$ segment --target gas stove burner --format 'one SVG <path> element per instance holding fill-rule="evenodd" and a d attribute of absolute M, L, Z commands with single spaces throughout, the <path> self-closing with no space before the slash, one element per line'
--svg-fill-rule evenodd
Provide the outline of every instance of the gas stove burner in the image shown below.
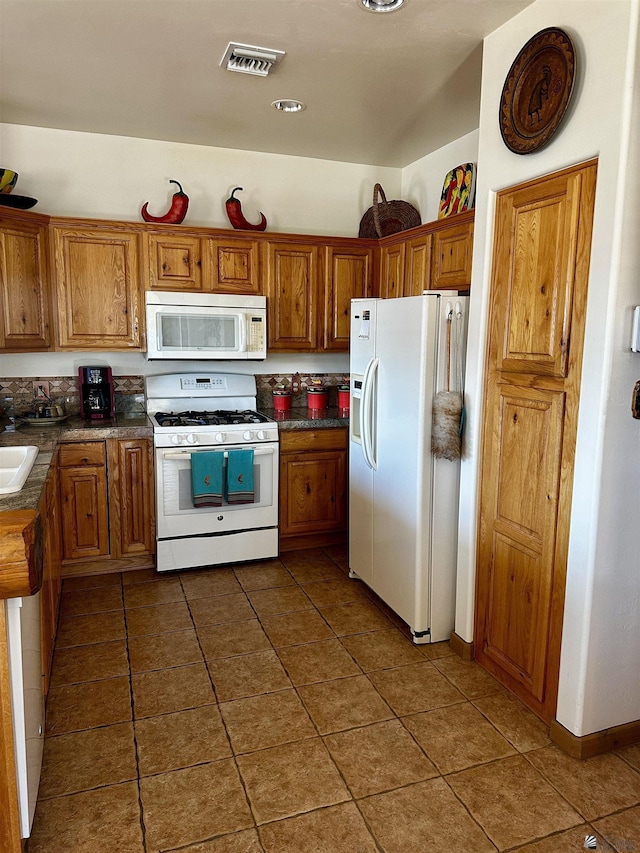
<path fill-rule="evenodd" d="M 159 426 L 164 427 L 187 426 L 213 426 L 256 423 L 266 423 L 269 419 L 265 416 L 251 410 L 233 411 L 218 410 L 210 412 L 187 411 L 176 413 L 159 412 L 154 415 Z"/>

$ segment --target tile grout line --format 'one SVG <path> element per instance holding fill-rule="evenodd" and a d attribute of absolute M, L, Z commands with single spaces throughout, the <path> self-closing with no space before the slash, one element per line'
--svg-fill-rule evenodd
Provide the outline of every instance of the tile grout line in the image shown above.
<path fill-rule="evenodd" d="M 128 668 L 128 675 L 131 709 L 131 721 L 134 744 L 137 778 L 138 803 L 139 811 L 139 818 L 142 837 L 142 843 L 144 851 L 148 851 L 146 835 L 146 826 L 145 822 L 141 788 L 141 781 L 139 749 L 136 726 L 136 717 L 134 701 L 133 680 L 133 676 L 131 664 L 129 644 L 129 634 L 127 616 L 127 608 L 125 602 L 125 598 L 124 585 L 121 574 L 120 580 L 125 634 L 126 652 Z"/>
<path fill-rule="evenodd" d="M 191 608 L 189 599 L 180 575 L 180 585 L 183 592 L 194 630 L 205 668 L 213 694 L 217 711 L 222 725 L 229 748 L 236 773 L 241 784 L 246 803 L 253 822 L 253 828 L 258 836 L 258 826 L 254 812 L 243 777 L 238 766 L 236 754 L 231 739 L 224 717 L 220 710 L 220 704 L 213 679 L 209 667 L 209 663 L 202 646 Z M 259 840 L 260 846 L 263 847 L 261 840 Z M 223 835 L 213 837 L 223 837 Z"/>

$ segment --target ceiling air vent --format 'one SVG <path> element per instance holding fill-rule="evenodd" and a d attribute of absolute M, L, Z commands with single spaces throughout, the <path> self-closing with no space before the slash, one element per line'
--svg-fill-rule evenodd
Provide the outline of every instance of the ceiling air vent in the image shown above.
<path fill-rule="evenodd" d="M 285 54 L 284 51 L 231 42 L 228 46 L 222 59 L 220 65 L 231 71 L 251 74 L 266 77 L 275 63 L 280 61 Z"/>

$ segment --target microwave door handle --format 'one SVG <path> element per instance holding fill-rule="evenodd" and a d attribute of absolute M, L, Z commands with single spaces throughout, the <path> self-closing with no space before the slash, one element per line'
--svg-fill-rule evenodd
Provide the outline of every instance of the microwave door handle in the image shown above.
<path fill-rule="evenodd" d="M 239 340 L 238 351 L 242 353 L 246 352 L 247 348 L 247 325 L 250 320 L 250 314 L 239 314 Z"/>

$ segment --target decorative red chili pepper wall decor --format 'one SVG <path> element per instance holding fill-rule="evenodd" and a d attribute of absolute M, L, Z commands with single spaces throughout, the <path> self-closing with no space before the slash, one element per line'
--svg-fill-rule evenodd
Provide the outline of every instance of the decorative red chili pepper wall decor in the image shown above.
<path fill-rule="evenodd" d="M 177 185 L 179 189 L 173 196 L 171 205 L 167 213 L 162 216 L 157 217 L 148 213 L 148 201 L 144 204 L 141 210 L 141 215 L 144 221 L 149 222 L 156 223 L 179 224 L 183 222 L 187 212 L 189 201 L 188 196 L 183 192 L 182 187 L 178 181 L 170 180 L 169 182 Z"/>
<path fill-rule="evenodd" d="M 258 224 L 252 224 L 246 220 L 242 212 L 241 203 L 234 195 L 236 191 L 242 191 L 243 187 L 235 187 L 232 191 L 231 196 L 227 199 L 225 203 L 227 215 L 233 228 L 238 229 L 260 231 L 265 231 L 267 224 L 267 220 L 263 213 L 260 213 L 261 219 Z"/>

